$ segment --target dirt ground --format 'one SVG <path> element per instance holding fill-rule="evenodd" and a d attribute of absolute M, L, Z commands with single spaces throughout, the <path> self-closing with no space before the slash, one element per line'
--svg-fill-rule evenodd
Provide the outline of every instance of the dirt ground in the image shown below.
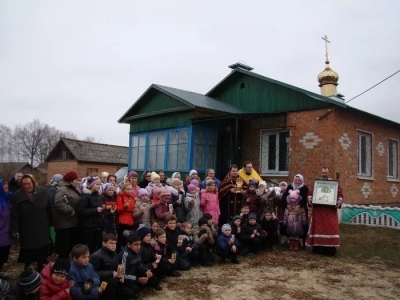
<path fill-rule="evenodd" d="M 310 250 L 301 250 L 297 252 L 289 252 L 286 247 L 280 245 L 278 253 L 264 252 L 255 256 L 239 257 L 241 264 L 235 265 L 230 263 L 222 265 L 217 264 L 213 267 L 197 267 L 183 273 L 181 278 L 168 278 L 162 282 L 164 291 L 144 290 L 141 299 L 153 300 L 158 299 L 222 299 L 235 300 L 244 299 L 261 300 L 274 299 L 311 299 L 315 300 L 322 299 L 400 299 L 400 231 L 390 229 L 370 228 L 359 226 L 341 226 L 341 232 L 342 246 L 335 257 L 326 257 L 312 254 Z M 9 261 L 4 270 L 15 279 L 22 269 L 22 265 L 16 263 L 17 254 L 15 246 L 12 252 Z"/>

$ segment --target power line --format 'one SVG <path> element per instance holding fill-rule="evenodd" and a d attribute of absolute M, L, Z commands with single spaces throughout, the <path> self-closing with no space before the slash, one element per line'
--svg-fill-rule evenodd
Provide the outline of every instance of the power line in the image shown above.
<path fill-rule="evenodd" d="M 385 81 L 400 72 L 400 70 L 397 71 L 391 75 L 381 81 L 368 89 L 358 95 L 347 101 L 344 103 L 347 103 L 362 95 L 372 89 Z"/>

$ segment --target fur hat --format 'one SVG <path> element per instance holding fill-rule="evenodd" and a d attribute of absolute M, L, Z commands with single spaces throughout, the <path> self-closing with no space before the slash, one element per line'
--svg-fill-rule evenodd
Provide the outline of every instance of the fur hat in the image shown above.
<path fill-rule="evenodd" d="M 194 184 L 189 184 L 187 188 L 187 189 L 189 192 L 197 188 L 196 187 Z"/>
<path fill-rule="evenodd" d="M 51 272 L 57 274 L 68 276 L 70 269 L 70 263 L 68 260 L 60 258 L 58 258 L 54 263 L 51 269 Z"/>
<path fill-rule="evenodd" d="M 207 186 L 212 185 L 214 184 L 215 186 L 215 181 L 211 179 L 207 180 L 206 179 L 206 184 Z"/>
<path fill-rule="evenodd" d="M 147 227 L 144 226 L 144 227 L 139 228 L 135 233 L 139 236 L 141 240 L 148 234 L 151 233 L 151 229 Z"/>
<path fill-rule="evenodd" d="M 89 177 L 87 181 L 88 185 L 88 186 L 90 189 L 93 185 L 101 183 L 101 181 L 97 178 L 99 177 Z"/>
<path fill-rule="evenodd" d="M 170 184 L 173 188 L 174 187 L 179 183 L 182 183 L 182 181 L 178 178 L 173 178 L 170 180 Z"/>
<path fill-rule="evenodd" d="M 203 225 L 208 223 L 208 220 L 206 218 L 202 217 L 198 220 L 198 226 L 201 227 Z"/>
<path fill-rule="evenodd" d="M 31 269 L 27 269 L 20 274 L 19 279 L 19 285 L 22 291 L 25 292 L 30 292 L 34 290 L 38 287 L 39 287 L 42 282 L 42 278 L 38 272 Z"/>
<path fill-rule="evenodd" d="M 248 216 L 248 220 L 255 219 L 257 219 L 256 214 L 254 213 L 250 213 Z"/>
<path fill-rule="evenodd" d="M 70 172 L 65 173 L 63 177 L 63 180 L 67 182 L 72 182 L 77 179 L 78 179 L 78 175 L 77 172 L 73 171 L 68 171 Z"/>
<path fill-rule="evenodd" d="M 157 178 L 160 179 L 160 176 L 155 172 L 151 172 L 151 180 L 153 183 L 153 180 Z"/>
<path fill-rule="evenodd" d="M 249 188 L 250 186 L 254 186 L 255 188 L 256 184 L 255 181 L 251 180 L 250 180 L 248 184 Z"/>
<path fill-rule="evenodd" d="M 62 179 L 63 179 L 63 176 L 60 174 L 55 174 L 54 176 L 53 174 L 52 180 L 51 178 L 50 184 L 57 183 Z"/>
<path fill-rule="evenodd" d="M 279 186 L 282 187 L 288 188 L 287 187 L 288 185 L 285 181 L 281 181 L 283 182 L 280 182 Z"/>
<path fill-rule="evenodd" d="M 197 174 L 197 171 L 193 169 L 189 172 L 189 176 L 192 176 L 193 174 Z"/>
<path fill-rule="evenodd" d="M 128 178 L 133 177 L 138 177 L 138 174 L 134 171 L 130 171 L 128 174 Z"/>
<path fill-rule="evenodd" d="M 231 230 L 231 226 L 227 223 L 223 225 L 221 231 L 224 232 L 227 230 Z"/>
<path fill-rule="evenodd" d="M 240 215 L 235 215 L 232 220 L 233 222 L 239 219 L 241 220 L 241 219 Z"/>
<path fill-rule="evenodd" d="M 195 179 L 192 179 L 190 182 L 191 184 L 199 186 L 197 185 L 199 185 L 199 181 Z"/>
<path fill-rule="evenodd" d="M 140 188 L 139 192 L 138 193 L 138 197 L 140 197 L 146 195 L 148 196 L 149 193 L 148 192 L 146 189 Z"/>

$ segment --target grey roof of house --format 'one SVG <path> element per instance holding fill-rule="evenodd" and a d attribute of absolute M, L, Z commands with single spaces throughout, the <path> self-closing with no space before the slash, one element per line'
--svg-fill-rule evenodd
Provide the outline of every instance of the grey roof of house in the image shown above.
<path fill-rule="evenodd" d="M 247 112 L 232 105 L 201 94 L 175 88 L 160 85 L 156 84 L 151 85 L 157 89 L 165 93 L 191 107 L 199 107 L 222 112 L 231 113 L 245 113 Z"/>
<path fill-rule="evenodd" d="M 7 170 L 14 174 L 20 171 L 26 166 L 31 167 L 31 166 L 29 163 L 25 162 L 3 162 L 1 163 L 0 164 L 0 170 Z"/>
<path fill-rule="evenodd" d="M 128 164 L 128 147 L 113 145 L 103 144 L 71 139 L 61 138 L 61 140 L 71 152 L 78 161 L 101 163 L 119 164 L 126 165 Z"/>

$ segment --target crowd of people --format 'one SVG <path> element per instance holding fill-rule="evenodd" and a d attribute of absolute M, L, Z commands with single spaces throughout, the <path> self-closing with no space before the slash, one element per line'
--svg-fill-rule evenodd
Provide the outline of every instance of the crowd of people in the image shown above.
<path fill-rule="evenodd" d="M 75 171 L 54 175 L 49 185 L 45 187 L 36 184 L 35 178 L 28 174 L 16 174 L 9 183 L 5 180 L 0 179 L 0 270 L 8 259 L 11 246 L 19 240 L 19 253 L 18 262 L 24 264 L 24 269 L 13 288 L 8 283 L 6 274 L 0 273 L 0 299 L 137 299 L 143 286 L 162 291 L 161 281 L 167 276 L 178 277 L 185 271 L 197 266 L 211 267 L 216 263 L 239 263 L 239 256 L 253 255 L 263 251 L 277 251 L 277 244 L 287 242 L 290 251 L 298 251 L 301 247 L 312 246 L 315 253 L 334 255 L 339 244 L 339 232 L 336 208 L 343 202 L 343 193 L 339 186 L 336 206 L 312 205 L 313 186 L 307 187 L 301 174 L 296 174 L 292 183 L 281 182 L 278 186 L 268 186 L 253 168 L 251 162 L 246 161 L 241 169 L 233 164 L 223 180 L 216 179 L 214 169 L 207 170 L 204 180 L 200 179 L 196 170 L 191 170 L 183 179 L 178 171 L 167 179 L 163 171 L 155 172 L 145 171 L 140 182 L 136 172 L 132 171 L 119 182 L 116 176 L 103 172 L 100 177 L 91 176 L 80 179 Z M 329 180 L 329 168 L 323 166 L 321 174 L 323 180 Z M 56 234 L 53 248 L 50 230 L 53 226 Z M 55 251 L 57 260 L 48 262 L 47 257 Z"/>

